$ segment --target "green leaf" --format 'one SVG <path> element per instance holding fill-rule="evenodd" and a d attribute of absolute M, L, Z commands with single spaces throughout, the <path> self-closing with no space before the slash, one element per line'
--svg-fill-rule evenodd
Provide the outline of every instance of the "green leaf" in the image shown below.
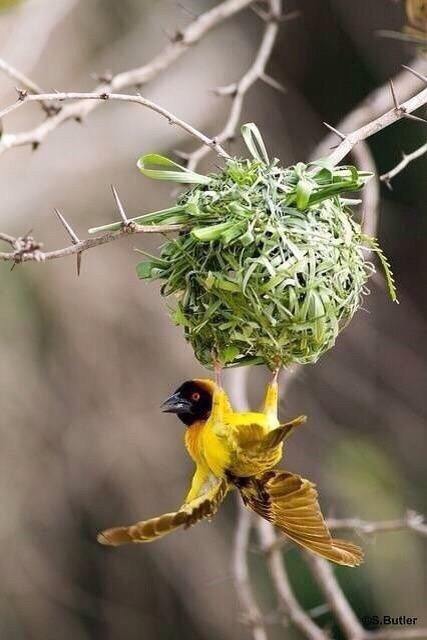
<path fill-rule="evenodd" d="M 196 228 L 191 231 L 191 235 L 197 239 L 202 242 L 209 242 L 219 240 L 224 232 L 234 224 L 229 222 L 224 222 L 215 225 L 211 225 L 206 227 L 200 227 Z"/>
<path fill-rule="evenodd" d="M 311 195 L 314 189 L 314 184 L 310 181 L 306 179 L 301 179 L 298 183 L 296 191 L 296 205 L 299 210 L 305 210 L 309 204 Z"/>
<path fill-rule="evenodd" d="M 141 215 L 134 218 L 130 218 L 128 222 L 134 222 L 137 224 L 176 224 L 174 223 L 183 224 L 189 220 L 187 212 L 187 206 L 179 205 L 170 208 Z M 93 234 L 106 231 L 113 231 L 123 229 L 123 222 L 117 222 L 89 229 L 88 233 Z"/>
<path fill-rule="evenodd" d="M 377 253 L 379 259 L 382 266 L 388 289 L 391 300 L 399 304 L 397 297 L 397 291 L 394 276 L 389 262 L 384 253 L 380 247 L 376 238 L 370 236 L 362 235 L 362 240 L 366 241 L 370 248 Z"/>
<path fill-rule="evenodd" d="M 142 155 L 137 162 L 137 166 L 144 175 L 153 179 L 164 180 L 183 183 L 202 184 L 210 184 L 211 178 L 192 171 L 184 167 L 164 156 L 154 153 Z M 167 167 L 167 169 L 151 168 L 153 167 Z"/>
<path fill-rule="evenodd" d="M 223 348 L 219 353 L 219 360 L 225 364 L 229 362 L 231 362 L 239 355 L 240 351 L 240 349 L 236 346 L 231 346 L 233 345 Z"/>
<path fill-rule="evenodd" d="M 246 123 L 241 128 L 241 133 L 247 147 L 253 158 L 267 165 L 269 164 L 269 157 L 261 134 L 257 126 L 253 123 Z"/>

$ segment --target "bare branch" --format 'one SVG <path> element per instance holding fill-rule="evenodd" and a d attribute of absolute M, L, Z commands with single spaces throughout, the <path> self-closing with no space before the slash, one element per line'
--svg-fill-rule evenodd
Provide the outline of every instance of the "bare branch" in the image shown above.
<path fill-rule="evenodd" d="M 17 69 L 2 59 L 0 59 L 0 70 L 4 72 L 7 76 L 13 80 L 18 82 L 19 84 L 35 94 L 44 93 L 44 91 L 34 82 Z"/>
<path fill-rule="evenodd" d="M 251 66 L 237 83 L 218 89 L 217 93 L 224 96 L 228 95 L 232 96 L 232 102 L 229 115 L 226 123 L 222 131 L 217 134 L 215 138 L 218 143 L 222 144 L 234 138 L 239 124 L 246 94 L 250 89 L 258 80 L 262 80 L 271 84 L 274 80 L 265 74 L 265 70 L 275 45 L 279 30 L 279 20 L 273 18 L 281 16 L 282 0 L 269 0 L 269 20 L 267 20 L 262 40 L 255 58 Z M 189 169 L 194 170 L 203 158 L 209 153 L 209 149 L 203 146 L 188 155 L 188 165 Z"/>
<path fill-rule="evenodd" d="M 332 530 L 336 529 L 345 530 L 353 530 L 362 535 L 369 535 L 386 532 L 393 532 L 408 529 L 427 537 L 427 524 L 425 524 L 423 516 L 413 511 L 408 511 L 405 517 L 399 519 L 383 521 L 368 521 L 357 518 L 339 519 L 327 519 L 328 527 Z"/>
<path fill-rule="evenodd" d="M 326 520 L 327 525 L 330 530 L 346 530 L 353 531 L 364 536 L 387 532 L 394 532 L 404 530 L 411 530 L 423 536 L 427 536 L 427 524 L 425 524 L 423 516 L 413 511 L 409 510 L 404 518 L 384 521 L 369 521 L 358 518 L 343 518 L 345 519 L 330 518 Z M 276 540 L 274 548 L 279 548 L 287 544 L 288 540 L 284 537 L 280 537 Z"/>
<path fill-rule="evenodd" d="M 425 121 L 415 116 L 412 116 L 412 112 L 415 111 L 427 103 L 427 88 L 426 88 L 402 104 L 396 103 L 393 109 L 380 116 L 351 133 L 347 134 L 345 138 L 332 153 L 327 156 L 329 162 L 333 167 L 343 160 L 346 156 L 359 142 L 363 141 L 399 120 L 403 118 L 408 118 Z M 395 99 L 395 93 L 392 98 Z"/>
<path fill-rule="evenodd" d="M 97 101 L 102 102 L 115 101 L 138 104 L 147 108 L 165 117 L 171 125 L 176 125 L 215 151 L 220 155 L 228 157 L 227 152 L 219 145 L 215 139 L 211 139 L 186 122 L 154 102 L 143 97 L 139 94 L 135 95 L 118 94 L 105 92 L 97 93 L 71 92 L 58 92 L 52 94 L 20 95 L 15 103 L 0 111 L 0 119 L 30 102 L 59 102 L 71 100 L 88 101 Z M 6 149 L 4 141 L 0 141 L 0 153 Z M 34 142 L 40 143 L 41 139 Z"/>
<path fill-rule="evenodd" d="M 352 149 L 351 153 L 357 167 L 373 174 L 373 176 L 367 183 L 361 192 L 362 202 L 362 228 L 364 233 L 371 237 L 375 237 L 377 233 L 379 218 L 380 196 L 380 186 L 377 174 L 377 168 L 371 151 L 368 144 L 362 141 Z"/>
<path fill-rule="evenodd" d="M 18 82 L 19 86 L 17 89 L 18 93 L 18 97 L 21 96 L 26 97 L 28 91 L 34 94 L 40 94 L 45 93 L 43 89 L 32 80 L 17 69 L 2 59 L 0 59 L 0 70 L 4 72 L 10 78 Z M 40 105 L 48 116 L 51 116 L 58 113 L 61 108 L 57 103 L 48 103 L 40 100 Z M 21 90 L 23 86 L 25 90 Z"/>
<path fill-rule="evenodd" d="M 239 512 L 236 532 L 234 541 L 233 570 L 234 580 L 238 597 L 244 614 L 244 622 L 252 629 L 252 635 L 254 640 L 267 640 L 267 635 L 265 627 L 262 620 L 262 616 L 253 594 L 248 565 L 248 550 L 251 525 L 251 514 L 245 508 L 239 496 L 238 498 Z"/>
<path fill-rule="evenodd" d="M 98 86 L 93 93 L 100 94 L 107 92 L 117 92 L 131 86 L 141 87 L 151 80 L 178 60 L 191 46 L 195 44 L 209 31 L 229 18 L 252 4 L 253 0 L 225 0 L 218 5 L 196 18 L 193 22 L 180 32 L 178 37 L 148 63 L 142 66 L 119 74 Z M 61 111 L 33 129 L 25 132 L 17 133 L 3 134 L 0 143 L 0 153 L 14 147 L 26 145 L 38 145 L 63 122 L 73 119 L 81 121 L 101 103 L 97 100 L 91 101 L 83 100 L 64 107 Z"/>
<path fill-rule="evenodd" d="M 16 238 L 14 238 L 14 237 L 2 232 L 0 232 L 0 240 L 10 244 L 10 245 L 14 246 L 15 242 L 16 242 Z"/>
<path fill-rule="evenodd" d="M 18 263 L 32 261 L 42 262 L 62 258 L 73 255 L 79 256 L 84 252 L 95 247 L 110 243 L 130 234 L 149 233 L 166 233 L 180 231 L 184 225 L 140 225 L 130 220 L 118 230 L 109 232 L 101 236 L 84 240 L 78 240 L 71 228 L 57 209 L 56 212 L 58 216 L 72 238 L 72 244 L 64 248 L 48 252 L 41 252 L 41 243 L 34 242 L 34 238 L 27 235 L 19 238 L 14 237 L 4 233 L 0 233 L 0 239 L 8 243 L 14 247 L 14 251 L 8 252 L 0 252 L 0 260 L 14 263 Z M 70 234 L 73 233 L 75 237 Z"/>
<path fill-rule="evenodd" d="M 309 640 L 328 640 L 328 636 L 310 617 L 302 608 L 298 602 L 292 590 L 281 555 L 280 550 L 275 549 L 276 535 L 271 524 L 259 518 L 257 526 L 262 548 L 266 550 L 266 558 L 271 578 L 273 582 L 279 601 L 280 607 L 287 619 Z"/>
<path fill-rule="evenodd" d="M 390 107 L 390 93 L 389 84 L 386 83 L 367 96 L 363 101 L 337 124 L 337 129 L 341 132 L 357 130 L 381 117 Z M 414 60 L 410 66 L 410 74 L 407 67 L 393 78 L 393 84 L 396 94 L 404 101 L 409 99 L 417 90 L 419 86 L 419 80 L 425 82 L 424 78 L 427 73 L 427 57 L 422 55 Z M 332 133 L 323 139 L 313 152 L 312 159 L 329 156 L 331 147 L 336 143 L 335 135 Z"/>
<path fill-rule="evenodd" d="M 348 640 L 355 640 L 363 638 L 365 631 L 355 614 L 340 586 L 333 572 L 332 565 L 322 558 L 310 553 L 305 553 L 304 555 L 314 577 L 325 597 L 331 611 L 332 611 Z"/>
<path fill-rule="evenodd" d="M 391 186 L 391 180 L 404 170 L 410 163 L 421 157 L 427 153 L 427 142 L 425 144 L 416 149 L 412 152 L 408 154 L 404 153 L 402 155 L 402 160 L 393 168 L 380 176 L 380 180 L 389 186 Z"/>

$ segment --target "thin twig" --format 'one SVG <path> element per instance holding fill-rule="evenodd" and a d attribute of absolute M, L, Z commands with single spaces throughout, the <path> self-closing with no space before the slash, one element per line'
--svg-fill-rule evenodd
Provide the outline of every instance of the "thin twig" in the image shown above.
<path fill-rule="evenodd" d="M 105 80 L 95 89 L 94 94 L 101 94 L 105 92 L 117 92 L 132 86 L 141 87 L 168 68 L 175 62 L 191 47 L 201 40 L 206 33 L 239 12 L 252 4 L 253 0 L 225 0 L 217 6 L 201 15 L 185 28 L 178 32 L 173 41 L 147 64 L 121 73 L 106 81 Z M 38 145 L 62 123 L 71 119 L 81 121 L 101 103 L 96 100 L 92 102 L 85 100 L 66 106 L 58 113 L 29 131 L 18 133 L 4 133 L 0 142 L 0 153 L 17 146 L 30 145 Z"/>
<path fill-rule="evenodd" d="M 154 102 L 145 98 L 140 95 L 132 95 L 103 92 L 99 93 L 69 92 L 58 92 L 51 94 L 34 94 L 30 95 L 20 94 L 17 101 L 12 105 L 0 111 L 0 119 L 30 102 L 53 102 L 72 101 L 76 100 L 83 101 L 98 101 L 103 102 L 115 101 L 138 104 L 147 108 L 165 117 L 171 125 L 176 125 L 215 151 L 220 155 L 228 157 L 227 152 L 219 145 L 215 139 L 209 138 L 199 131 L 194 127 Z"/>
<path fill-rule="evenodd" d="M 251 66 L 237 83 L 216 90 L 218 94 L 232 97 L 232 102 L 229 115 L 224 128 L 215 137 L 218 143 L 222 144 L 230 140 L 234 139 L 239 124 L 246 95 L 252 86 L 259 80 L 263 80 L 270 84 L 272 79 L 264 73 L 276 42 L 279 30 L 279 20 L 277 19 L 281 14 L 282 4 L 282 0 L 269 0 L 269 19 L 266 24 L 262 40 L 254 60 Z M 188 168 L 194 170 L 200 162 L 210 152 L 204 145 L 197 149 L 186 156 L 188 163 Z"/>
<path fill-rule="evenodd" d="M 348 640 L 360 640 L 364 635 L 365 631 L 362 625 L 356 616 L 334 574 L 331 564 L 325 560 L 311 553 L 305 553 L 304 556 L 309 566 L 314 577 L 325 597 L 330 609 L 333 613 Z"/>
<path fill-rule="evenodd" d="M 274 549 L 266 554 L 266 560 L 272 581 L 274 585 L 279 602 L 279 605 L 284 615 L 284 621 L 286 625 L 288 619 L 308 640 L 328 640 L 328 636 L 310 617 L 301 607 L 294 594 L 290 584 L 280 551 L 274 548 L 274 544 L 276 540 L 276 535 L 271 524 L 259 518 L 257 524 L 261 545 L 263 549 Z"/>
<path fill-rule="evenodd" d="M 390 106 L 390 92 L 389 83 L 385 83 L 370 94 L 346 116 L 337 124 L 336 128 L 341 132 L 355 131 L 381 117 Z M 427 73 L 427 57 L 421 55 L 411 63 L 410 67 L 406 67 L 393 78 L 393 84 L 396 94 L 404 101 L 408 100 L 418 89 L 420 79 L 423 83 L 424 78 Z M 331 147 L 336 143 L 335 133 L 331 133 L 324 137 L 312 154 L 312 159 L 329 156 Z M 411 73 L 408 72 L 410 68 Z"/>
<path fill-rule="evenodd" d="M 243 613 L 244 622 L 250 627 L 252 634 L 254 640 L 267 640 L 267 633 L 263 622 L 261 613 L 255 599 L 252 588 L 248 565 L 248 550 L 251 527 L 251 514 L 244 506 L 239 495 L 238 500 L 238 506 L 239 512 L 237 526 L 234 539 L 233 568 L 233 573 L 235 585 L 237 593 Z"/>
<path fill-rule="evenodd" d="M 404 153 L 402 155 L 402 160 L 393 168 L 380 176 L 380 180 L 390 187 L 392 179 L 400 173 L 412 162 L 421 157 L 427 153 L 427 142 L 425 144 L 416 149 L 412 152 L 408 154 Z"/>
<path fill-rule="evenodd" d="M 81 240 L 61 249 L 45 252 L 40 251 L 41 244 L 36 242 L 36 246 L 28 242 L 28 236 L 24 236 L 19 238 L 14 238 L 4 233 L 0 234 L 0 240 L 2 239 L 15 247 L 14 252 L 0 252 L 0 260 L 14 262 L 23 262 L 34 261 L 41 262 L 63 258 L 68 256 L 80 254 L 92 248 L 110 243 L 130 234 L 149 233 L 166 233 L 179 231 L 183 228 L 182 225 L 141 225 L 135 224 L 130 227 L 126 226 L 119 230 L 110 232 L 98 237 Z"/>
<path fill-rule="evenodd" d="M 15 245 L 16 239 L 8 234 L 1 232 L 0 233 L 0 240 L 4 241 L 4 242 L 8 243 L 13 246 Z"/>
<path fill-rule="evenodd" d="M 363 141 L 399 120 L 403 118 L 415 118 L 411 114 L 418 109 L 427 103 L 427 87 L 413 97 L 403 103 L 395 105 L 392 109 L 356 130 L 346 135 L 346 137 L 338 146 L 334 151 L 327 156 L 328 162 L 333 166 L 339 164 L 346 156 L 359 142 Z"/>
<path fill-rule="evenodd" d="M 382 521 L 369 521 L 358 518 L 336 519 L 327 519 L 328 527 L 332 530 L 338 529 L 345 530 L 352 530 L 363 535 L 369 535 L 386 532 L 394 532 L 402 530 L 411 530 L 423 536 L 427 536 L 427 524 L 425 524 L 423 516 L 413 511 L 408 511 L 404 518 Z"/>
<path fill-rule="evenodd" d="M 0 59 L 0 70 L 4 72 L 7 76 L 16 81 L 20 85 L 17 87 L 18 95 L 25 96 L 28 91 L 34 94 L 41 94 L 45 92 L 40 86 L 20 71 L 2 59 Z M 49 117 L 59 112 L 61 108 L 57 103 L 48 103 L 44 101 L 40 101 L 40 105 Z M 26 90 L 22 91 L 21 87 L 22 87 Z"/>
<path fill-rule="evenodd" d="M 0 70 L 4 72 L 8 77 L 17 82 L 22 86 L 27 89 L 32 93 L 36 94 L 40 93 L 44 93 L 41 87 L 34 82 L 23 73 L 8 63 L 4 60 L 0 58 Z"/>
<path fill-rule="evenodd" d="M 330 530 L 346 530 L 353 531 L 364 536 L 373 535 L 378 533 L 393 532 L 404 530 L 408 530 L 413 531 L 423 536 L 427 536 L 427 524 L 425 524 L 423 516 L 413 511 L 409 510 L 404 518 L 382 521 L 369 521 L 358 518 L 330 518 L 326 520 L 327 525 Z M 284 537 L 278 537 L 275 543 L 275 548 L 279 548 L 287 544 L 288 540 Z"/>

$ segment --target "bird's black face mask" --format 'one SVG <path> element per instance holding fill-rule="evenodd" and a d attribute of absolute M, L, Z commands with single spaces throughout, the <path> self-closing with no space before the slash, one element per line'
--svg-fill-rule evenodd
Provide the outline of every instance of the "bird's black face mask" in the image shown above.
<path fill-rule="evenodd" d="M 191 426 L 194 422 L 208 419 L 212 408 L 212 395 L 210 391 L 203 387 L 203 385 L 195 381 L 187 381 L 176 390 L 163 404 L 161 408 L 163 412 L 176 413 L 181 421 L 188 426 Z"/>

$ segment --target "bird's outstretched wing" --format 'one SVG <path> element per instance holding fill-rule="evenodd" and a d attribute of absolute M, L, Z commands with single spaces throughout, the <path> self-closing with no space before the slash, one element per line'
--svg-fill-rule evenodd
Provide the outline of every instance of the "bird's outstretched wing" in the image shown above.
<path fill-rule="evenodd" d="M 279 426 L 268 433 L 268 435 L 264 437 L 262 441 L 262 445 L 267 449 L 272 448 L 277 446 L 289 436 L 293 432 L 295 428 L 303 424 L 307 421 L 307 416 L 301 415 L 290 421 Z"/>
<path fill-rule="evenodd" d="M 104 545 L 117 546 L 129 543 L 151 542 L 168 534 L 180 527 L 187 528 L 203 519 L 213 517 L 229 489 L 229 482 L 224 478 L 218 478 L 206 491 L 192 500 L 183 504 L 176 512 L 172 512 L 127 526 L 114 527 L 98 534 L 97 541 Z"/>
<path fill-rule="evenodd" d="M 358 546 L 348 541 L 332 538 L 321 512 L 317 498 L 318 494 L 313 484 L 300 476 L 289 472 L 271 470 L 253 478 L 243 479 L 235 483 L 241 493 L 244 503 L 258 514 L 275 525 L 293 541 L 324 558 L 342 565 L 357 566 L 363 561 L 363 552 Z"/>

